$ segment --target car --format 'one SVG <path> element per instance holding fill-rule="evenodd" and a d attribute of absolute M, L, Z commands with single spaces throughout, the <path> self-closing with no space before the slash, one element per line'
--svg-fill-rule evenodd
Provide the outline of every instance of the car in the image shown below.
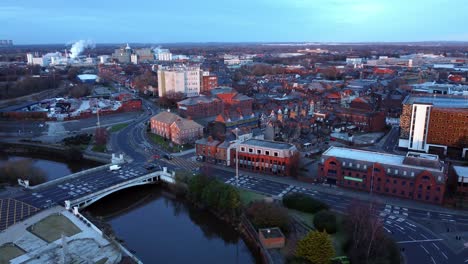
<path fill-rule="evenodd" d="M 152 164 L 147 164 L 143 167 L 147 170 L 154 170 L 156 167 L 156 165 Z"/>
<path fill-rule="evenodd" d="M 169 154 L 166 154 L 165 156 L 164 154 L 164 158 L 169 159 L 167 160 L 172 160 L 173 158 L 173 156 Z"/>
<path fill-rule="evenodd" d="M 152 156 L 152 159 L 160 159 L 160 155 L 158 154 L 156 154 Z"/>

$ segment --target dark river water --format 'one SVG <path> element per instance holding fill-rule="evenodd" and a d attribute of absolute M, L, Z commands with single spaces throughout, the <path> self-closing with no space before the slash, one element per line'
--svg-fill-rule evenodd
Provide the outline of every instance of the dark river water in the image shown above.
<path fill-rule="evenodd" d="M 116 236 L 121 239 L 123 244 L 145 263 L 255 263 L 256 259 L 234 228 L 219 220 L 207 211 L 197 209 L 184 201 L 176 198 L 170 193 L 163 190 L 158 184 L 135 187 L 120 191 L 102 199 L 86 209 L 86 212 L 97 218 L 101 218 L 110 225 Z M 48 179 L 54 179 L 84 169 L 100 165 L 92 163 L 68 164 L 62 161 L 37 159 L 33 159 L 35 164 L 47 174 Z M 0 163 L 10 160 L 25 158 L 17 156 L 9 156 L 1 158 Z"/>

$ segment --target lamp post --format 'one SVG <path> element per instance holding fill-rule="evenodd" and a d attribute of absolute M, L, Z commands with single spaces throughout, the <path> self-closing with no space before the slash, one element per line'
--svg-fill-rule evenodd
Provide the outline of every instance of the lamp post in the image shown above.
<path fill-rule="evenodd" d="M 236 126 L 235 130 L 236 138 L 236 174 L 235 179 L 236 177 L 236 186 L 239 187 L 239 159 L 238 155 L 239 149 L 239 141 L 238 132 L 239 130 Z"/>

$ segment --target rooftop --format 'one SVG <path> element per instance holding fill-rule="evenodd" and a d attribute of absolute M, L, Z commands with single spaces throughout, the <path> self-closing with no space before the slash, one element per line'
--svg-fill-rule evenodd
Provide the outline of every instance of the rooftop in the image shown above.
<path fill-rule="evenodd" d="M 445 108 L 468 108 L 468 96 L 461 96 L 439 95 L 417 95 L 409 94 L 405 99 L 402 104 L 413 104 L 417 103 L 426 104 L 430 104 L 436 107 Z"/>
<path fill-rule="evenodd" d="M 271 148 L 278 149 L 289 149 L 293 147 L 295 147 L 291 144 L 283 142 L 271 141 L 255 139 L 250 139 L 243 142 L 242 143 L 242 144 L 255 146 Z"/>
<path fill-rule="evenodd" d="M 442 168 L 434 168 L 431 166 L 425 166 L 411 165 L 404 162 L 407 157 L 416 159 L 434 162 L 439 162 L 437 155 L 414 153 L 416 152 L 408 152 L 407 156 L 390 154 L 371 151 L 362 150 L 339 147 L 332 146 L 327 150 L 323 154 L 323 155 L 336 157 L 370 162 L 375 163 L 390 165 L 392 166 L 409 167 L 422 169 L 439 172 L 442 171 Z"/>

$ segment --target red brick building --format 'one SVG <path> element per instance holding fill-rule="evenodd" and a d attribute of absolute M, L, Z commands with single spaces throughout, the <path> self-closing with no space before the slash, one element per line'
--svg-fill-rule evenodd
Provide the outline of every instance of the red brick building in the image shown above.
<path fill-rule="evenodd" d="M 363 110 L 351 109 L 340 109 L 335 112 L 335 115 L 341 119 L 341 122 L 345 122 L 349 124 L 355 125 L 359 130 L 367 132 L 371 132 L 384 131 L 386 124 L 386 117 L 385 113 L 381 112 L 371 112 Z"/>
<path fill-rule="evenodd" d="M 254 139 L 250 139 L 243 142 L 239 143 L 238 149 L 239 157 L 239 169 L 248 170 L 255 172 L 272 174 L 286 176 L 292 176 L 294 172 L 294 169 L 298 167 L 299 154 L 295 146 L 289 143 Z M 230 156 L 231 160 L 230 165 L 234 168 L 236 165 L 236 147 L 230 149 Z"/>
<path fill-rule="evenodd" d="M 382 153 L 337 147 L 331 147 L 323 153 L 318 169 L 319 178 L 330 183 L 335 183 L 337 186 L 403 198 L 438 204 L 442 204 L 444 196 L 447 179 L 447 170 L 444 162 L 440 161 L 437 155 L 425 154 L 410 152 L 405 156 Z"/>
<path fill-rule="evenodd" d="M 234 89 L 230 87 L 219 87 L 211 90 L 212 96 L 219 98 L 223 103 L 225 111 L 237 111 L 240 109 L 245 110 L 249 110 L 250 114 L 252 111 L 253 99 L 245 95 L 239 93 Z"/>
<path fill-rule="evenodd" d="M 158 135 L 171 140 L 172 141 L 177 144 L 184 144 L 192 142 L 203 136 L 203 126 L 200 125 L 192 120 L 188 120 L 178 116 L 178 115 L 168 112 L 161 112 L 151 118 L 151 132 Z"/>
<path fill-rule="evenodd" d="M 202 93 L 211 91 L 213 89 L 217 87 L 218 87 L 218 80 L 217 76 L 213 75 L 210 75 L 206 76 L 202 76 L 202 84 L 201 91 Z"/>
<path fill-rule="evenodd" d="M 223 103 L 220 99 L 208 96 L 198 96 L 196 97 L 191 97 L 177 103 L 178 107 L 179 114 L 184 117 L 198 118 L 203 117 L 216 116 L 224 111 Z"/>

